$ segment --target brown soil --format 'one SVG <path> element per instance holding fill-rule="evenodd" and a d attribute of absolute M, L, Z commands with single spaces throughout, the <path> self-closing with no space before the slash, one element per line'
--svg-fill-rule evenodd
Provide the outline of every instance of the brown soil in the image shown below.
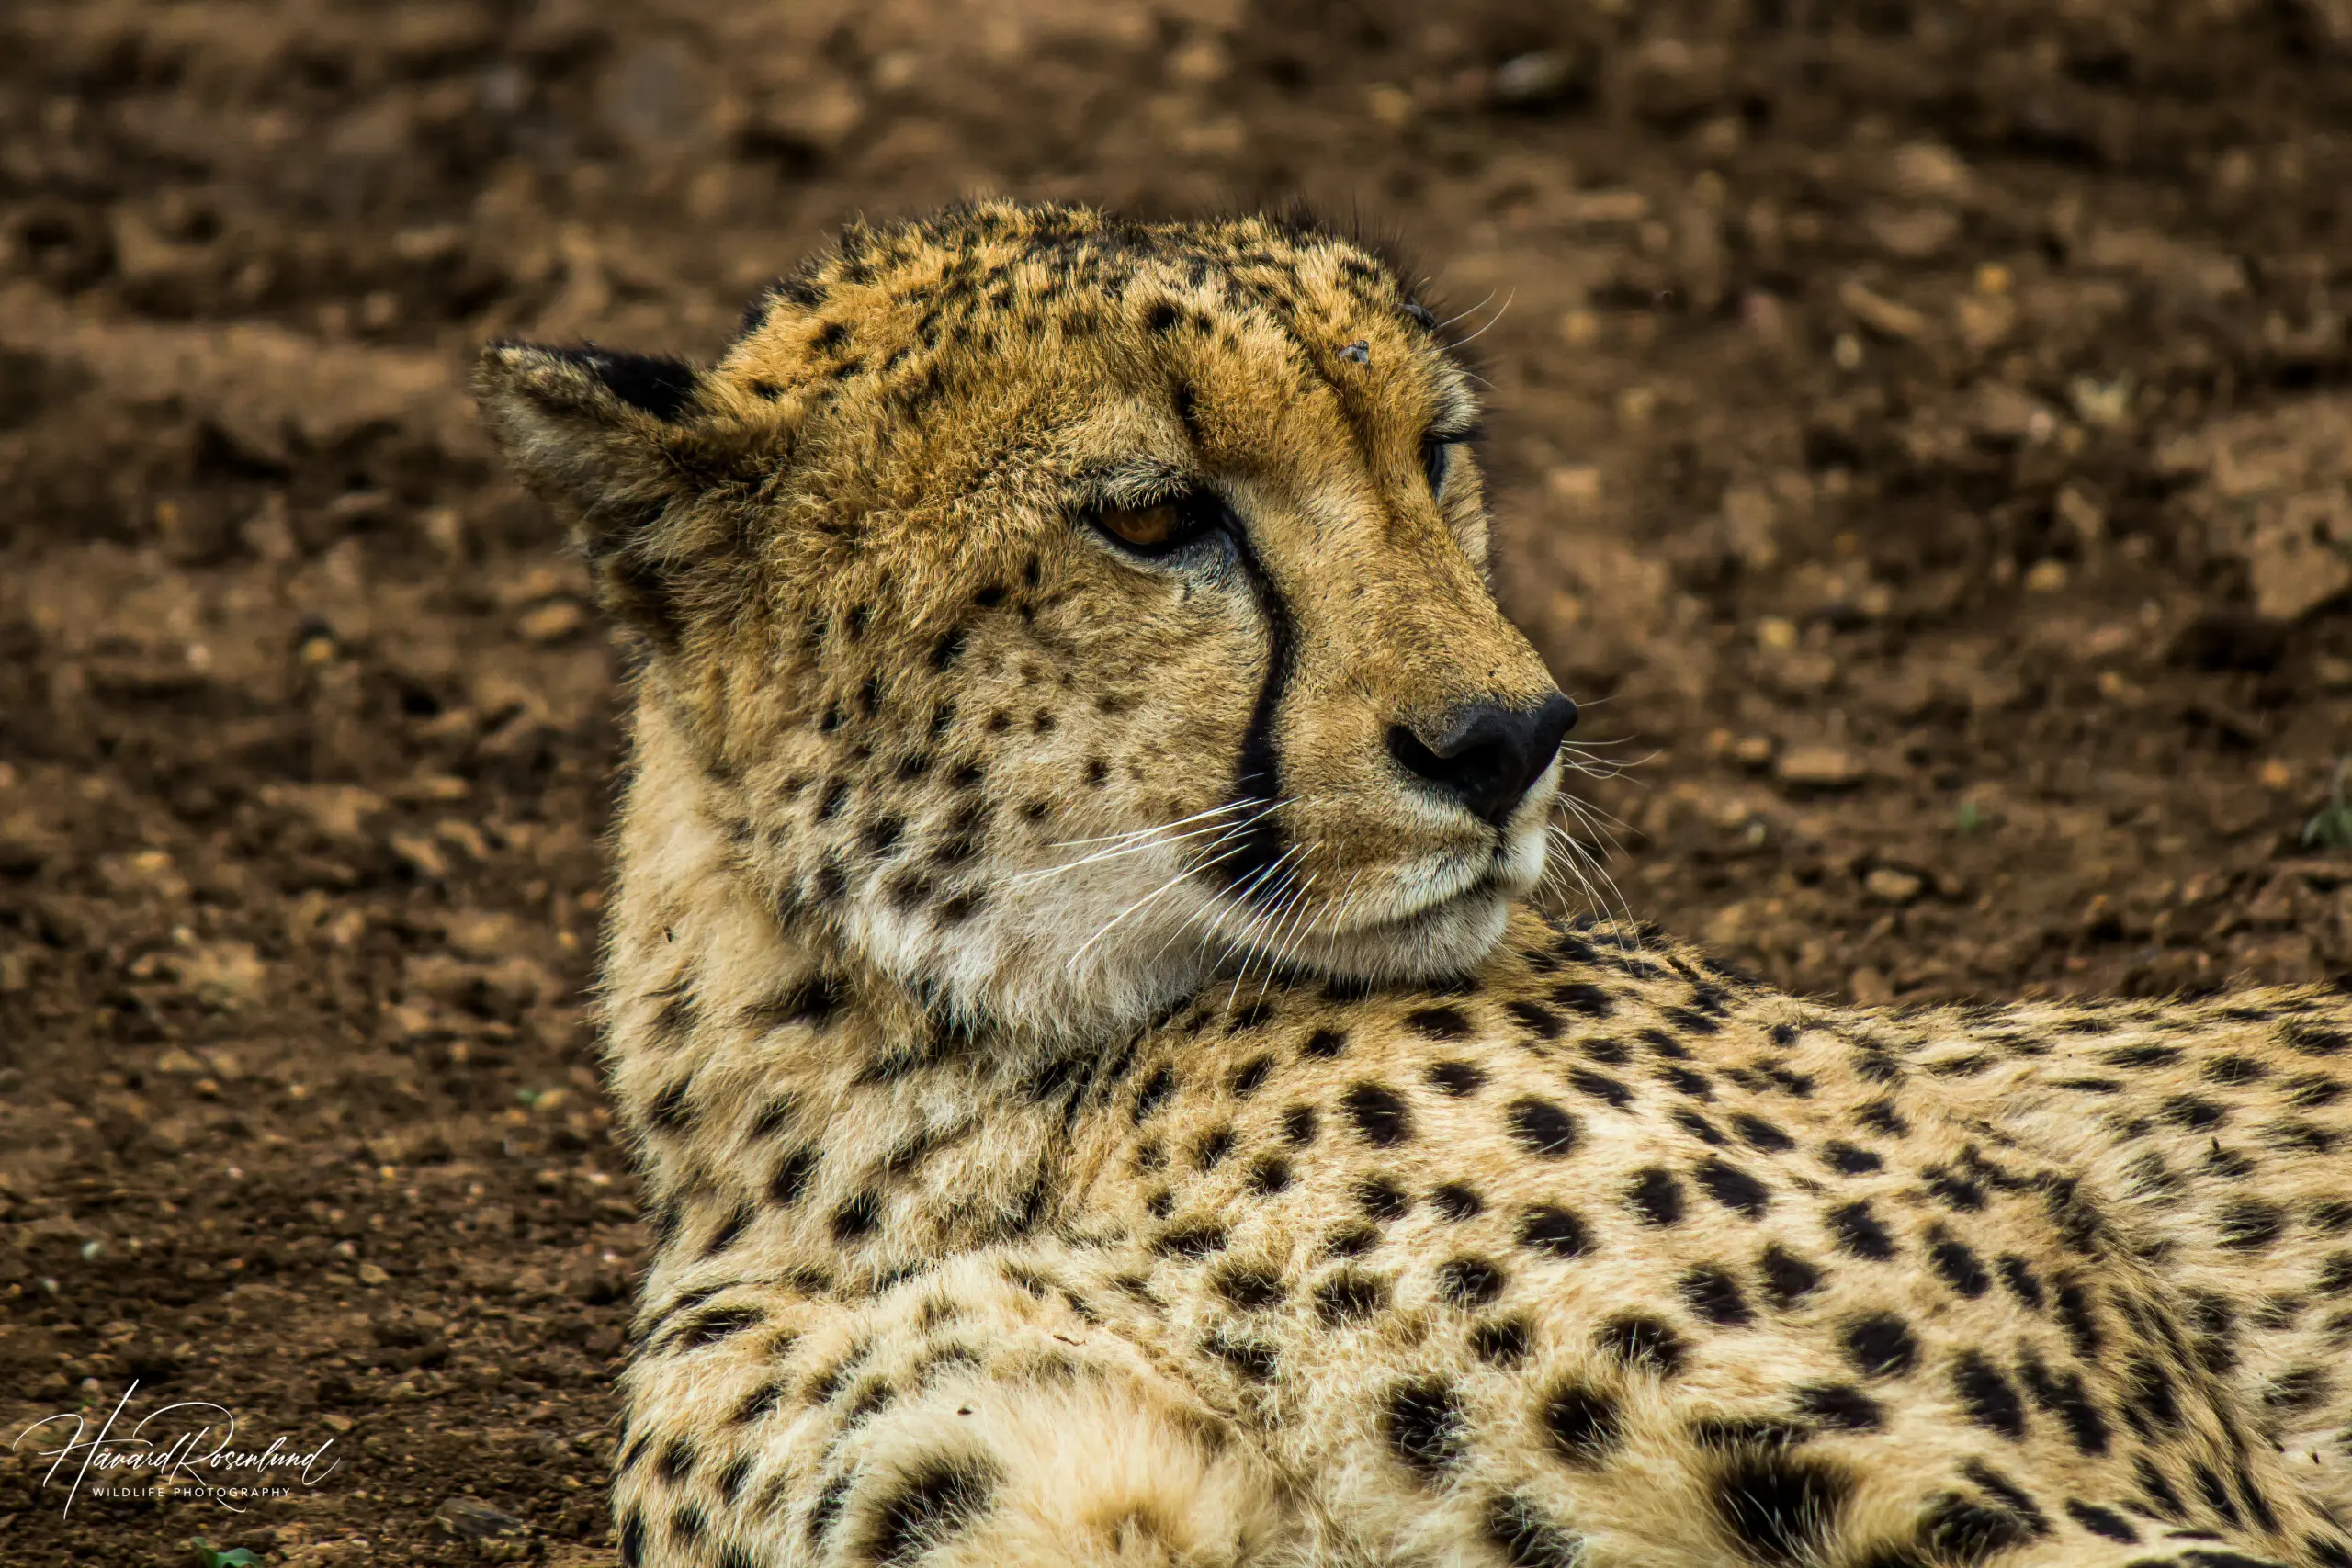
<path fill-rule="evenodd" d="M 1874 998 L 2174 989 L 2352 966 L 2352 852 L 2301 841 L 2352 728 L 2352 416 L 2345 319 L 2352 305 L 2352 10 L 2340 0 L 1714 0 L 1437 6 L 1333 0 L 17 0 L 0 18 L 0 1438 L 52 1411 L 214 1399 L 262 1438 L 335 1439 L 340 1471 L 281 1501 L 64 1499 L 24 1446 L 0 1468 L 0 1557 L 20 1563 L 195 1562 L 188 1537 L 295 1563 L 605 1558 L 610 1375 L 644 1234 L 597 1089 L 579 994 L 598 917 L 599 832 L 616 743 L 611 664 L 540 516 L 494 475 L 458 388 L 468 344 L 508 333 L 710 353 L 742 298 L 851 212 L 904 213 L 976 190 L 1082 197 L 1152 213 L 1305 194 L 1415 241 L 1487 362 L 1508 596 L 1590 712 L 1581 736 L 1628 770 L 1585 791 L 1626 824 L 1611 869 L 1627 904 L 1793 987 Z M 462 1494 L 514 1517 L 455 1521 L 433 1516 Z"/>

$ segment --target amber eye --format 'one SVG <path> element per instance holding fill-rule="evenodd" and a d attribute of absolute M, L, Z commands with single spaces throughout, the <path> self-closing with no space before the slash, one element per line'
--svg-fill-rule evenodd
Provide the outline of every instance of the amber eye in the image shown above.
<path fill-rule="evenodd" d="M 1130 506 L 1104 505 L 1087 513 L 1091 525 L 1129 552 L 1145 557 L 1171 556 L 1216 531 L 1224 512 L 1213 494 L 1196 491 L 1179 494 L 1153 504 Z"/>
<path fill-rule="evenodd" d="M 1175 502 L 1167 502 L 1143 508 L 1104 508 L 1098 513 L 1100 526 L 1124 542 L 1140 549 L 1161 550 L 1176 541 L 1184 530 L 1184 522 Z"/>

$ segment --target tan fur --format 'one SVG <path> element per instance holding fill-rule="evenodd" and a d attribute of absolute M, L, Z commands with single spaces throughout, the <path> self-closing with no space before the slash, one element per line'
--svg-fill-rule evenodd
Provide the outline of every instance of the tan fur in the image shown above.
<path fill-rule="evenodd" d="M 994 204 L 892 230 L 863 231 L 763 299 L 744 336 L 709 371 L 509 344 L 484 353 L 483 408 L 526 478 L 572 516 L 612 611 L 643 647 L 604 987 L 614 1095 L 633 1129 L 663 1239 L 644 1291 L 615 1498 L 625 1562 L 669 1564 L 1435 1562 L 1531 1568 L 2140 1562 L 2352 1568 L 2341 1515 L 2352 1506 L 2352 1003 L 2339 991 L 2264 991 L 2208 1002 L 1883 1014 L 1772 995 L 1654 933 L 1553 926 L 1521 906 L 1540 874 L 1556 764 L 1492 828 L 1408 776 L 1387 739 L 1475 703 L 1538 704 L 1550 678 L 1487 595 L 1476 465 L 1464 453 L 1432 491 L 1423 437 L 1468 429 L 1470 384 L 1395 273 L 1350 242 L 1264 220 L 1142 227 L 1083 210 Z M 1180 562 L 1137 562 L 1088 525 L 1090 507 L 1211 488 L 1239 535 Z"/>

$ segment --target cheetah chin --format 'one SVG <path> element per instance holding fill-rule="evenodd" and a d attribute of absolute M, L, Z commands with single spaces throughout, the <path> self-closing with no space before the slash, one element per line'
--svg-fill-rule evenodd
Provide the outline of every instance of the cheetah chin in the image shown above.
<path fill-rule="evenodd" d="M 2352 987 L 2270 989 L 2196 1000 L 1870 1011 L 1781 996 L 1657 931 L 1534 913 L 1573 707 L 1489 594 L 1473 379 L 1396 267 L 1346 237 L 1269 218 L 1143 225 L 1080 208 L 989 203 L 887 229 L 861 228 L 762 295 L 715 366 L 591 348 L 492 345 L 476 375 L 484 415 L 521 476 L 566 516 L 632 660 L 632 750 L 601 981 L 607 1067 L 656 1239 L 623 1382 L 614 1531 L 628 1568 L 1422 1564 L 1474 1568 L 2352 1568 Z"/>

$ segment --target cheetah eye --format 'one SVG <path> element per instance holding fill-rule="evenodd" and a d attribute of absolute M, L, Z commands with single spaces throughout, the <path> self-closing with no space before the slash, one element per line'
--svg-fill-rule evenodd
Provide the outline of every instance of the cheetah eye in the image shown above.
<path fill-rule="evenodd" d="M 1213 498 L 1195 492 L 1191 492 L 1145 506 L 1099 506 L 1087 514 L 1091 525 L 1131 553 L 1148 557 L 1165 557 L 1187 548 L 1217 527 L 1222 510 Z"/>
<path fill-rule="evenodd" d="M 1433 494 L 1442 494 L 1454 460 L 1454 448 L 1474 437 L 1475 432 L 1464 431 L 1442 433 L 1433 432 L 1424 436 L 1421 446 L 1422 465 L 1427 481 Z"/>

